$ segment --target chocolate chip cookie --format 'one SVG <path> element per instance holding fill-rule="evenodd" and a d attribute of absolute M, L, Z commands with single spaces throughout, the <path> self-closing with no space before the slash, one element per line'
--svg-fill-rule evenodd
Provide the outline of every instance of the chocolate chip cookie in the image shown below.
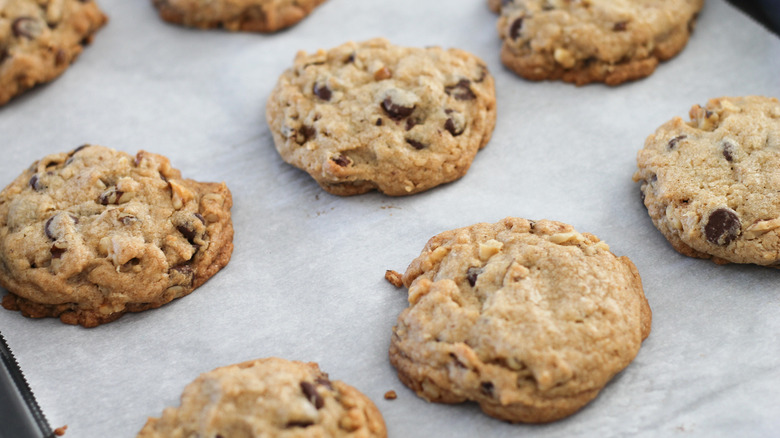
<path fill-rule="evenodd" d="M 607 382 L 633 360 L 651 328 L 651 314 L 637 270 L 628 257 L 616 257 L 603 242 L 591 234 L 578 232 L 569 225 L 549 220 L 533 221 L 516 218 L 507 218 L 495 224 L 479 224 L 442 233 L 430 239 L 420 256 L 411 263 L 403 276 L 403 283 L 408 289 L 409 307 L 400 314 L 391 339 L 390 358 L 402 382 L 428 401 L 446 403 L 477 402 L 488 415 L 511 422 L 549 422 L 571 415 L 593 399 Z"/>
<path fill-rule="evenodd" d="M 30 317 L 58 317 L 65 323 L 92 327 L 115 320 L 123 314 L 157 307 L 190 293 L 227 264 L 232 252 L 231 194 L 224 183 L 203 183 L 183 178 L 166 157 L 142 151 L 133 156 L 104 147 L 85 145 L 70 152 L 49 155 L 35 162 L 0 193 L 0 285 L 9 292 L 1 303 L 8 310 L 18 310 Z"/>
<path fill-rule="evenodd" d="M 7 103 L 11 98 L 39 84 L 56 79 L 79 56 L 85 45 L 91 42 L 94 33 L 106 23 L 107 19 L 93 0 L 12 0 L 0 2 L 0 105 Z"/>
<path fill-rule="evenodd" d="M 137 437 L 142 438 L 169 437 L 327 437 L 382 438 L 387 437 L 384 420 L 373 402 L 354 388 L 340 381 L 331 381 L 315 363 L 306 363 L 275 358 L 266 358 L 219 368 L 201 375 L 184 389 L 179 407 L 165 409 L 161 418 L 150 418 Z"/>
<path fill-rule="evenodd" d="M 673 57 L 684 48 L 693 29 L 697 15 L 705 0 L 593 0 L 581 1 L 559 0 L 512 0 L 503 2 L 497 28 L 503 43 L 501 58 L 505 65 L 524 78 L 534 80 L 559 79 L 581 85 L 593 82 L 602 82 L 613 85 L 645 77 L 653 73 L 658 63 Z"/>
<path fill-rule="evenodd" d="M 694 105 L 690 111 L 690 122 L 677 117 L 661 126 L 654 134 L 649 136 L 637 157 L 638 169 L 633 180 L 640 183 L 643 201 L 654 224 L 680 253 L 693 257 L 710 258 L 717 263 L 746 263 L 774 266 L 780 265 L 780 148 L 780 102 L 775 98 L 750 96 L 746 97 L 725 97 L 710 100 L 705 107 Z"/>
<path fill-rule="evenodd" d="M 484 63 L 474 55 L 457 49 L 397 47 L 382 38 L 358 43 L 350 42 L 330 50 L 320 50 L 312 54 L 299 52 L 292 67 L 282 74 L 267 103 L 266 116 L 277 150 L 285 161 L 308 172 L 326 191 L 339 195 L 353 195 L 375 190 L 394 196 L 414 194 L 457 179 L 465 174 L 478 150 L 485 146 L 491 137 L 496 118 L 494 82 Z"/>
<path fill-rule="evenodd" d="M 204 29 L 221 28 L 232 31 L 273 32 L 296 24 L 311 13 L 311 11 L 326 0 L 152 0 L 160 15 L 166 21 L 182 25 Z"/>

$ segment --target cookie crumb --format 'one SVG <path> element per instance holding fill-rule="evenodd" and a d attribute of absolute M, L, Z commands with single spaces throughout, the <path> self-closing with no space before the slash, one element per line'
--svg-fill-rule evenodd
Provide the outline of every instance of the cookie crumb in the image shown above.
<path fill-rule="evenodd" d="M 387 400 L 395 400 L 397 397 L 397 393 L 393 390 L 389 390 L 384 394 L 384 398 Z"/>
<path fill-rule="evenodd" d="M 403 286 L 402 275 L 399 273 L 393 270 L 386 270 L 385 277 L 386 280 L 396 287 L 399 288 Z"/>
<path fill-rule="evenodd" d="M 68 426 L 66 425 L 57 428 L 53 431 L 54 435 L 58 436 L 62 436 L 64 435 L 66 431 Z"/>

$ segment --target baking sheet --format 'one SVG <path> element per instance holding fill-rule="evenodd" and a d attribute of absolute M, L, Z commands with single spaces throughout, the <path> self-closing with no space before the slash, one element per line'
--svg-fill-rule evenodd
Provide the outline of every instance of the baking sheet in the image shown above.
<path fill-rule="evenodd" d="M 639 199 L 638 185 L 631 182 L 637 151 L 656 127 L 674 116 L 686 116 L 690 106 L 718 96 L 756 94 L 780 97 L 780 40 L 722 0 L 708 0 L 688 47 L 646 79 L 616 87 L 526 82 L 500 66 L 495 17 L 481 0 L 419 1 L 329 0 L 298 26 L 271 36 L 190 30 L 161 22 L 149 1 L 99 0 L 111 20 L 64 76 L 19 98 L 0 110 L 0 187 L 8 184 L 28 165 L 45 154 L 69 150 L 83 143 L 97 143 L 134 153 L 141 148 L 166 155 L 185 177 L 226 182 L 234 196 L 235 249 L 230 265 L 192 294 L 156 310 L 130 315 L 95 329 L 67 326 L 54 319 L 34 320 L 0 310 L 0 325 L 53 427 L 67 425 L 69 437 L 133 437 L 150 416 L 159 416 L 165 406 L 177 405 L 183 387 L 199 374 L 219 366 L 267 356 L 318 362 L 332 378 L 346 381 L 372 398 L 384 415 L 391 437 L 742 436 L 775 436 L 780 430 L 780 297 L 776 270 L 749 266 L 723 266 L 678 255 L 654 227 Z M 512 425 L 484 416 L 473 403 L 454 406 L 426 403 L 401 384 L 387 358 L 391 328 L 406 303 L 405 294 L 382 279 L 386 268 L 402 271 L 434 233 L 479 222 L 495 222 L 506 216 L 556 219 L 603 238 L 617 255 L 628 255 L 638 267 L 654 314 L 653 330 L 633 364 L 615 378 L 592 403 L 572 417 L 546 426 Z M 265 102 L 277 78 L 300 48 L 309 51 L 382 35 L 399 45 L 460 47 L 484 58 L 496 79 L 498 122 L 491 141 L 462 180 L 410 197 L 392 198 L 373 193 L 344 199 L 324 193 L 306 174 L 280 161 L 263 116 Z M 382 394 L 393 388 L 399 399 L 386 401 Z"/>

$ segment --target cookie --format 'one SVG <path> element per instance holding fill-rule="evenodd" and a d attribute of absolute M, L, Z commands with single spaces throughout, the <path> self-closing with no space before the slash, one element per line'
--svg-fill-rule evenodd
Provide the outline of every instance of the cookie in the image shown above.
<path fill-rule="evenodd" d="M 647 139 L 637 158 L 638 169 L 633 178 L 635 182 L 640 182 L 643 201 L 654 224 L 680 253 L 693 257 L 710 258 L 717 263 L 747 263 L 771 266 L 780 266 L 780 117 L 780 102 L 775 98 L 749 96 L 712 99 L 703 108 L 695 104 L 690 111 L 690 122 L 677 117 L 666 123 Z"/>
<path fill-rule="evenodd" d="M 609 85 L 616 85 L 648 76 L 653 72 L 659 62 L 670 59 L 684 48 L 693 29 L 697 15 L 705 0 L 595 0 L 581 1 L 559 0 L 513 0 L 503 3 L 497 27 L 503 43 L 501 57 L 504 64 L 519 75 L 530 80 L 561 80 L 581 85 L 593 82 L 603 82 Z"/>
<path fill-rule="evenodd" d="M 430 239 L 420 256 L 411 263 L 403 276 L 403 283 L 408 289 L 409 307 L 401 313 L 393 330 L 389 355 L 401 381 L 427 401 L 444 403 L 477 402 L 487 415 L 511 422 L 550 422 L 572 414 L 592 400 L 610 379 L 633 360 L 651 328 L 651 314 L 636 268 L 627 257 L 615 257 L 604 242 L 590 234 L 577 232 L 572 226 L 550 220 L 532 221 L 516 218 L 507 218 L 495 224 L 483 223 L 442 233 Z"/>
<path fill-rule="evenodd" d="M 150 418 L 137 437 L 141 438 L 174 437 L 330 437 L 350 437 L 357 438 L 388 437 L 382 416 L 371 400 L 354 388 L 340 381 L 331 381 L 315 363 L 306 363 L 275 358 L 265 358 L 219 368 L 201 375 L 184 389 L 179 407 L 165 409 L 161 418 Z"/>
<path fill-rule="evenodd" d="M 30 317 L 58 317 L 65 323 L 92 327 L 115 320 L 126 312 L 135 312 L 157 307 L 190 293 L 227 264 L 232 252 L 231 194 L 224 183 L 204 183 L 182 178 L 166 157 L 142 151 L 135 156 L 104 147 L 85 145 L 70 152 L 49 155 L 35 162 L 0 193 L 0 285 L 10 293 L 3 298 L 2 305 L 8 310 L 18 310 Z"/>
<path fill-rule="evenodd" d="M 106 23 L 107 19 L 93 0 L 13 0 L 0 2 L 0 105 L 7 103 L 10 99 L 38 84 L 48 82 L 56 78 L 79 56 L 85 45 L 91 42 L 94 33 Z"/>
<path fill-rule="evenodd" d="M 397 47 L 382 38 L 359 43 L 350 42 L 330 50 L 309 54 L 299 51 L 292 67 L 282 74 L 267 103 L 266 116 L 277 150 L 285 161 L 309 173 L 325 191 L 338 195 L 353 195 L 375 190 L 394 196 L 414 194 L 460 178 L 466 173 L 478 150 L 485 146 L 491 137 L 496 118 L 494 82 L 484 63 L 474 55 L 457 49 Z"/>
<path fill-rule="evenodd" d="M 502 6 L 507 3 L 511 1 L 512 0 L 488 0 L 488 6 L 491 11 L 498 13 L 500 13 Z"/>
<path fill-rule="evenodd" d="M 313 9 L 326 0 L 151 0 L 162 18 L 166 21 L 186 26 L 204 29 L 221 28 L 231 31 L 274 32 L 296 24 L 311 13 Z"/>

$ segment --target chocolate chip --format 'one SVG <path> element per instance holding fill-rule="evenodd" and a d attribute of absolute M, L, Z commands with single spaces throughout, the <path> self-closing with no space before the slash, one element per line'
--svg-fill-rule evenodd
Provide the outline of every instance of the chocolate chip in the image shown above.
<path fill-rule="evenodd" d="M 710 214 L 705 229 L 706 240 L 711 243 L 722 246 L 726 246 L 736 238 L 741 230 L 741 222 L 736 212 L 728 208 L 723 207 L 717 209 Z"/>
<path fill-rule="evenodd" d="M 199 213 L 197 212 L 193 215 L 199 220 L 200 220 L 203 225 L 206 225 L 206 221 L 205 218 Z"/>
<path fill-rule="evenodd" d="M 355 59 L 355 54 L 353 53 L 351 53 L 346 59 L 344 62 L 347 63 L 353 63 Z"/>
<path fill-rule="evenodd" d="M 483 268 L 474 267 L 470 267 L 467 271 L 467 279 L 470 285 L 473 287 L 475 286 L 478 276 L 483 272 Z"/>
<path fill-rule="evenodd" d="M 31 17 L 22 17 L 15 19 L 12 25 L 12 31 L 16 37 L 24 37 L 32 40 L 38 37 L 41 33 L 43 29 L 42 24 L 33 18 Z"/>
<path fill-rule="evenodd" d="M 382 126 L 383 122 L 382 118 L 378 118 L 375 123 L 376 126 Z"/>
<path fill-rule="evenodd" d="M 453 361 L 454 361 L 456 366 L 459 368 L 466 369 L 467 367 L 466 365 L 462 363 L 454 353 L 450 353 L 449 355 Z"/>
<path fill-rule="evenodd" d="M 688 135 L 680 135 L 678 136 L 673 138 L 668 142 L 667 147 L 668 150 L 671 150 L 675 148 L 678 142 L 688 137 L 686 136 Z"/>
<path fill-rule="evenodd" d="M 103 193 L 99 196 L 98 201 L 101 205 L 118 204 L 120 199 L 125 192 L 117 190 L 114 188 L 112 188 Z"/>
<path fill-rule="evenodd" d="M 194 229 L 192 229 L 185 225 L 179 225 L 175 228 L 192 244 L 197 234 L 196 233 Z"/>
<path fill-rule="evenodd" d="M 320 85 L 315 83 L 313 87 L 313 93 L 321 99 L 327 101 L 331 100 L 332 94 L 330 89 L 325 85 Z"/>
<path fill-rule="evenodd" d="M 314 405 L 317 410 L 321 409 L 324 405 L 324 400 L 317 391 L 315 386 L 308 382 L 304 381 L 300 383 L 301 389 L 308 400 Z"/>
<path fill-rule="evenodd" d="M 421 150 L 425 148 L 426 146 L 422 143 L 413 139 L 407 139 L 409 138 L 405 139 L 406 142 L 417 150 Z"/>
<path fill-rule="evenodd" d="M 59 66 L 65 64 L 68 60 L 67 53 L 66 51 L 62 49 L 58 49 L 55 55 L 55 65 Z"/>
<path fill-rule="evenodd" d="M 310 126 L 306 125 L 302 125 L 299 131 L 301 135 L 299 139 L 299 144 L 305 143 L 316 136 L 316 129 Z"/>
<path fill-rule="evenodd" d="M 302 428 L 308 427 L 314 424 L 314 422 L 312 421 L 292 421 L 287 423 L 285 427 L 287 428 L 298 427 L 304 427 Z"/>
<path fill-rule="evenodd" d="M 341 167 L 347 167 L 350 163 L 349 159 L 343 155 L 339 155 L 335 157 L 331 157 L 331 160 L 336 164 Z"/>
<path fill-rule="evenodd" d="M 519 17 L 512 23 L 510 27 L 509 34 L 511 39 L 516 40 L 520 37 L 520 33 L 522 28 L 523 21 L 523 17 Z"/>
<path fill-rule="evenodd" d="M 53 245 L 50 250 L 51 255 L 52 259 L 58 259 L 62 257 L 62 256 L 66 251 L 66 249 L 60 248 L 57 247 Z"/>
<path fill-rule="evenodd" d="M 45 222 L 44 229 L 45 234 L 48 238 L 52 240 L 56 240 L 56 237 L 54 236 L 50 227 L 53 220 L 55 216 L 52 216 Z"/>
<path fill-rule="evenodd" d="M 485 382 L 481 382 L 480 387 L 481 392 L 485 395 L 493 397 L 494 388 L 494 384 L 492 382 L 486 381 Z"/>
<path fill-rule="evenodd" d="M 35 174 L 30 178 L 29 183 L 30 187 L 34 189 L 35 191 L 39 191 L 43 189 L 44 187 L 40 181 L 40 180 L 37 174 Z"/>
<path fill-rule="evenodd" d="M 406 106 L 395 103 L 389 95 L 382 102 L 381 106 L 391 119 L 396 120 L 402 119 L 411 115 L 415 108 L 415 106 Z"/>
<path fill-rule="evenodd" d="M 457 100 L 472 100 L 476 98 L 476 96 L 470 87 L 471 80 L 466 79 L 462 79 L 454 85 L 446 86 L 444 91 L 449 95 L 453 97 Z"/>
<path fill-rule="evenodd" d="M 413 127 L 417 125 L 417 121 L 411 118 L 407 119 L 405 126 L 406 131 L 408 131 L 412 129 Z"/>
<path fill-rule="evenodd" d="M 727 161 L 732 162 L 734 157 L 734 146 L 731 142 L 727 141 L 724 140 L 722 144 L 722 153 L 724 157 Z"/>
<path fill-rule="evenodd" d="M 187 264 L 183 264 L 175 266 L 170 270 L 179 273 L 186 276 L 191 276 L 195 273 L 194 272 L 191 266 Z"/>
<path fill-rule="evenodd" d="M 626 31 L 628 22 L 626 21 L 622 21 L 614 24 L 613 29 L 613 31 L 618 32 Z"/>
<path fill-rule="evenodd" d="M 7 49 L 8 48 L 3 48 L 1 49 L 0 50 L 0 64 L 4 63 L 5 60 L 9 57 L 9 53 Z"/>
<path fill-rule="evenodd" d="M 444 127 L 450 134 L 454 136 L 458 136 L 462 134 L 465 130 L 465 127 L 457 127 L 453 118 L 448 118 L 445 123 Z"/>

